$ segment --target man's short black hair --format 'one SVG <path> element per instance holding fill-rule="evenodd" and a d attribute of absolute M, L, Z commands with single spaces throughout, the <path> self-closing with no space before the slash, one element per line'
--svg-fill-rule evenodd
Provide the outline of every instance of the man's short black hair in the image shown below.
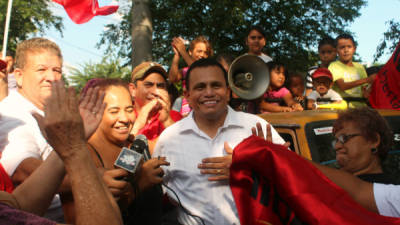
<path fill-rule="evenodd" d="M 338 41 L 341 39 L 346 39 L 351 40 L 354 46 L 356 46 L 355 40 L 354 39 L 352 35 L 348 34 L 340 34 L 340 35 L 336 37 L 335 42 L 335 47 L 337 47 Z"/>
<path fill-rule="evenodd" d="M 335 48 L 336 47 L 335 40 L 336 39 L 331 38 L 333 37 L 328 36 L 326 37 L 325 37 L 319 41 L 318 47 L 318 51 L 322 46 L 326 45 L 330 45 Z"/>
<path fill-rule="evenodd" d="M 189 90 L 190 86 L 190 75 L 193 69 L 197 68 L 201 68 L 214 66 L 219 68 L 223 73 L 226 84 L 228 86 L 227 72 L 225 70 L 221 64 L 217 62 L 214 58 L 204 58 L 196 61 L 192 64 L 191 65 L 185 77 L 186 89 Z"/>

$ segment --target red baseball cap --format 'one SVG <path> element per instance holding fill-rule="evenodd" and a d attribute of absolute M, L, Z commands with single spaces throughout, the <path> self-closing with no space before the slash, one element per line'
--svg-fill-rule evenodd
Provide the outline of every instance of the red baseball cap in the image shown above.
<path fill-rule="evenodd" d="M 333 77 L 330 71 L 326 68 L 319 68 L 312 74 L 312 78 L 315 79 L 321 77 L 326 77 L 330 79 L 332 81 L 333 81 Z"/>

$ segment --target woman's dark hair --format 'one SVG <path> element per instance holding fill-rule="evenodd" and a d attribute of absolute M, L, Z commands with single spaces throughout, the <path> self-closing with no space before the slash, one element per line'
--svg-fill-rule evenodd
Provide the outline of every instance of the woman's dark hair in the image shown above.
<path fill-rule="evenodd" d="M 360 107 L 358 108 L 353 108 L 339 113 L 338 118 L 333 125 L 333 134 L 334 134 L 345 127 L 347 123 L 353 123 L 360 131 L 362 136 L 366 139 L 372 141 L 376 141 L 378 137 L 376 136 L 379 135 L 380 137 L 380 142 L 377 148 L 379 157 L 382 162 L 386 157 L 388 152 L 393 144 L 393 133 L 388 124 L 386 120 L 375 110 L 371 108 L 367 107 Z"/>
<path fill-rule="evenodd" d="M 91 88 L 99 87 L 101 91 L 106 91 L 108 87 L 113 86 L 118 86 L 126 88 L 128 91 L 129 93 L 129 90 L 128 83 L 122 80 L 123 79 L 113 78 L 93 78 L 87 82 L 85 86 L 82 90 L 81 92 L 81 96 L 82 96 L 87 93 L 88 89 Z"/>
<path fill-rule="evenodd" d="M 267 65 L 270 73 L 273 69 L 275 69 L 284 68 L 285 70 L 285 78 L 286 76 L 286 72 L 285 65 L 282 63 L 278 61 L 271 61 L 267 63 Z"/>

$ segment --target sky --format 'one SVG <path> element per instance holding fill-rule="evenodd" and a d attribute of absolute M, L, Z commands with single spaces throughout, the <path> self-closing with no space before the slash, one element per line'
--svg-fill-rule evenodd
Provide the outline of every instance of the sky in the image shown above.
<path fill-rule="evenodd" d="M 100 35 L 104 29 L 104 26 L 109 23 L 118 23 L 120 17 L 117 13 L 109 16 L 97 16 L 87 23 L 79 25 L 72 22 L 67 15 L 62 6 L 54 3 L 51 8 L 55 14 L 63 17 L 64 27 L 63 36 L 54 30 L 50 30 L 46 33 L 46 37 L 56 42 L 60 47 L 63 53 L 64 59 L 64 63 L 67 67 L 72 66 L 78 68 L 86 62 L 100 62 L 104 49 L 98 49 L 96 46 L 100 39 Z M 374 54 L 378 44 L 383 37 L 383 33 L 387 30 L 389 25 L 386 22 L 392 19 L 400 22 L 400 0 L 368 0 L 368 5 L 361 9 L 361 16 L 355 19 L 355 21 L 350 25 L 349 30 L 355 33 L 355 38 L 358 43 L 357 51 L 359 55 L 364 63 L 372 63 Z M 117 4 L 117 0 L 99 0 L 100 6 L 112 4 Z M 380 58 L 379 62 L 384 63 L 391 57 L 390 51 Z"/>

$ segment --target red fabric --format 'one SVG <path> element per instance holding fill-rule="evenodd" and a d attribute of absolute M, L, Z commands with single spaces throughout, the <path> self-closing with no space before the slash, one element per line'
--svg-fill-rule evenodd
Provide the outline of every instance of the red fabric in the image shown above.
<path fill-rule="evenodd" d="M 114 5 L 110 6 L 105 6 L 101 7 L 100 8 L 97 0 L 52 0 L 55 2 L 63 6 L 71 20 L 77 24 L 81 24 L 87 22 L 93 18 L 94 16 L 103 15 L 108 15 L 113 13 L 117 11 L 119 6 Z"/>
<path fill-rule="evenodd" d="M 230 184 L 242 225 L 267 224 L 295 224 L 299 221 L 310 225 L 339 224 L 343 225 L 366 224 L 400 224 L 400 219 L 381 216 L 367 210 L 355 202 L 346 192 L 331 181 L 311 164 L 293 152 L 289 151 L 284 147 L 267 142 L 255 136 L 251 136 L 243 141 L 234 149 L 232 165 L 230 171 Z"/>
<path fill-rule="evenodd" d="M 14 189 L 13 183 L 12 182 L 9 176 L 5 170 L 4 169 L 2 165 L 0 163 L 0 191 L 5 191 L 11 194 Z"/>
<path fill-rule="evenodd" d="M 369 100 L 372 107 L 380 109 L 393 109 L 400 110 L 400 42 L 392 56 L 389 60 L 379 72 L 373 84 Z"/>
<path fill-rule="evenodd" d="M 143 128 L 138 131 L 138 135 L 141 134 L 145 135 L 146 136 L 148 140 L 153 140 L 158 137 L 165 128 L 163 124 L 159 121 L 159 113 L 158 113 L 153 117 L 151 118 L 149 123 L 146 124 Z M 182 120 L 182 116 L 179 112 L 172 110 L 170 110 L 170 114 L 171 118 L 174 122 L 179 121 L 181 118 Z M 137 117 L 138 116 L 137 112 L 135 110 L 136 116 Z"/>

